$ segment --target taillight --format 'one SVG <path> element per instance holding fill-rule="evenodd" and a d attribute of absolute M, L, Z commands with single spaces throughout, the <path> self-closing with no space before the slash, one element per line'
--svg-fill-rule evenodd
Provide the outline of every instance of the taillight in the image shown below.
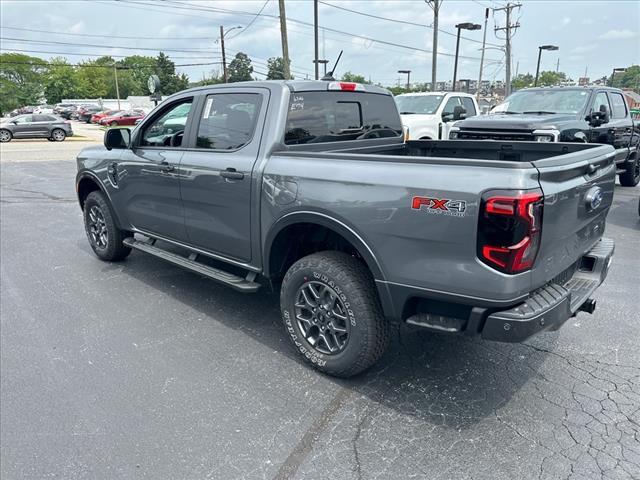
<path fill-rule="evenodd" d="M 520 273 L 530 269 L 534 263 L 539 249 L 542 225 L 543 203 L 543 193 L 539 190 L 534 191 L 496 191 L 486 192 L 482 197 L 478 231 L 478 242 L 477 246 L 478 256 L 484 263 L 502 272 L 511 274 Z"/>
<path fill-rule="evenodd" d="M 361 84 L 350 82 L 329 82 L 327 89 L 330 90 L 353 91 L 365 91 L 365 87 Z"/>

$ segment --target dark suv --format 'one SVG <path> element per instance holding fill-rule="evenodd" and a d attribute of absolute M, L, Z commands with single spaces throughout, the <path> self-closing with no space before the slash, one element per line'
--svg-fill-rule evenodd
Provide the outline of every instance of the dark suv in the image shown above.
<path fill-rule="evenodd" d="M 8 119 L 0 124 L 0 142 L 8 142 L 14 138 L 46 138 L 51 141 L 63 141 L 66 137 L 74 135 L 72 129 L 70 122 L 62 119 L 53 115 L 35 114 L 27 114 L 18 116 Z"/>
<path fill-rule="evenodd" d="M 612 145 L 616 151 L 615 160 L 621 186 L 636 186 L 640 181 L 640 160 L 638 156 L 640 141 L 640 123 L 634 124 L 622 90 L 604 87 L 549 87 L 519 90 L 511 95 L 502 103 L 496 106 L 489 115 L 476 116 L 457 122 L 450 132 L 449 139 L 555 142 L 599 143 Z"/>

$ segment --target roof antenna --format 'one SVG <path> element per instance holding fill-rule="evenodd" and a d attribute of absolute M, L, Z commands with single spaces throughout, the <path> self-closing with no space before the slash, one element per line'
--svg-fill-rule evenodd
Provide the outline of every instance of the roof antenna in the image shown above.
<path fill-rule="evenodd" d="M 324 75 L 321 80 L 324 81 L 335 81 L 335 79 L 333 75 L 336 69 L 340 59 L 343 52 L 343 50 L 341 50 L 332 70 Z"/>

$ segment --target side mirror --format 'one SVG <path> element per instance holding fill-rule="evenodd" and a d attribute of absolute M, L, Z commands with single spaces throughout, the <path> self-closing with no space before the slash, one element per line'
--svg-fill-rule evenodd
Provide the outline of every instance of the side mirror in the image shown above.
<path fill-rule="evenodd" d="M 454 114 L 450 112 L 442 112 L 442 121 L 446 123 L 453 120 L 454 118 Z"/>
<path fill-rule="evenodd" d="M 131 131 L 127 128 L 113 128 L 106 131 L 104 139 L 104 144 L 107 150 L 118 149 L 125 149 L 129 148 L 131 140 Z"/>
<path fill-rule="evenodd" d="M 610 119 L 610 115 L 609 108 L 605 105 L 600 105 L 599 110 L 600 116 L 602 123 L 608 123 Z"/>
<path fill-rule="evenodd" d="M 459 105 L 458 105 L 454 107 L 453 118 L 453 120 L 460 120 L 466 118 L 466 114 L 467 112 L 465 108 Z"/>

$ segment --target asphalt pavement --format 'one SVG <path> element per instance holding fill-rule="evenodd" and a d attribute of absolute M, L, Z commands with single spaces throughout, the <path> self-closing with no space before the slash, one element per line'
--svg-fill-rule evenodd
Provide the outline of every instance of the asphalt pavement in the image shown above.
<path fill-rule="evenodd" d="M 16 141 L 0 146 L 1 201 L 0 206 L 0 477 L 4 479 L 113 479 L 117 478 L 192 479 L 640 479 L 640 245 L 639 188 L 617 187 L 605 234 L 616 240 L 616 253 L 610 275 L 595 296 L 599 305 L 594 315 L 582 314 L 568 321 L 560 331 L 540 334 L 523 344 L 510 345 L 398 327 L 386 356 L 372 370 L 352 380 L 338 380 L 322 375 L 301 363 L 283 331 L 276 294 L 266 292 L 247 296 L 135 251 L 121 264 L 100 263 L 88 246 L 74 189 L 75 156 L 81 147 L 97 143 L 102 133 L 89 126 L 89 139 L 63 142 Z"/>

